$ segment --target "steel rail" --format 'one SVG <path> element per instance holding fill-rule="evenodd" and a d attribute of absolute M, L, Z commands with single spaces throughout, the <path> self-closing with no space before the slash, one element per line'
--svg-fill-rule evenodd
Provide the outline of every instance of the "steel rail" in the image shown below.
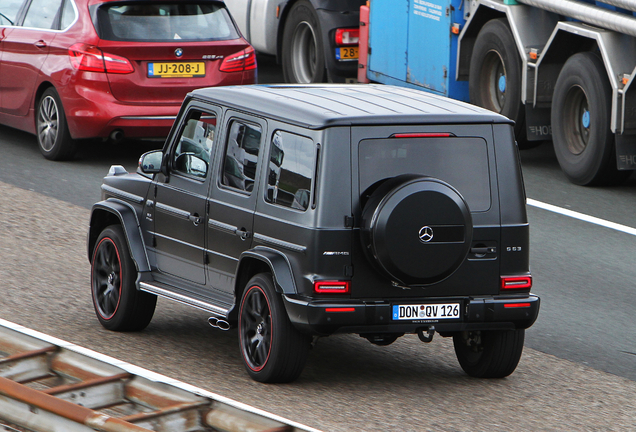
<path fill-rule="evenodd" d="M 151 430 L 137 426 L 131 423 L 99 413 L 93 410 L 30 388 L 4 377 L 0 377 L 0 394 L 15 400 L 23 402 L 28 405 L 54 414 L 74 422 L 93 428 L 98 431 L 109 432 L 150 432 Z"/>
<path fill-rule="evenodd" d="M 29 431 L 44 432 L 91 432 L 206 432 L 212 430 L 222 432 L 293 432 L 297 431 L 320 432 L 315 430 L 176 381 L 33 331 L 0 319 L 0 428 L 22 427 Z"/>

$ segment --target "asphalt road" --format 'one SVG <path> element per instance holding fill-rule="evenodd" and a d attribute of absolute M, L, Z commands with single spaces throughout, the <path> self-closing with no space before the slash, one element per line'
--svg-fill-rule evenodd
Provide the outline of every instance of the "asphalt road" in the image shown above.
<path fill-rule="evenodd" d="M 311 353 L 304 372 L 295 383 L 284 385 L 263 385 L 251 380 L 243 368 L 235 330 L 224 332 L 208 327 L 205 313 L 160 299 L 152 322 L 145 331 L 137 333 L 117 333 L 104 330 L 97 321 L 90 299 L 89 282 L 90 267 L 85 253 L 85 236 L 89 213 L 86 208 L 0 182 L 0 317 L 196 386 L 325 431 L 421 431 L 426 430 L 445 431 L 610 430 L 623 431 L 636 429 L 636 382 L 527 347 L 515 373 L 503 380 L 478 380 L 466 376 L 457 363 L 450 340 L 437 337 L 429 344 L 422 344 L 415 335 L 407 335 L 388 347 L 378 347 L 355 335 L 342 335 L 319 340 Z M 538 328 L 551 317 L 548 311 L 528 334 L 530 346 Z M 571 325 L 565 315 L 553 333 L 556 338 Z M 605 339 L 607 334 L 599 334 L 596 339 Z"/>
<path fill-rule="evenodd" d="M 431 345 L 421 344 L 417 337 L 407 336 L 388 347 L 376 347 L 353 334 L 321 339 L 313 350 L 304 373 L 296 383 L 282 386 L 267 386 L 251 382 L 242 368 L 235 331 L 221 332 L 207 327 L 206 314 L 161 300 L 151 326 L 143 333 L 119 334 L 102 330 L 94 316 L 89 294 L 88 269 L 84 241 L 90 206 L 100 198 L 99 185 L 110 164 L 118 163 L 133 171 L 140 153 L 162 145 L 156 142 L 127 142 L 117 147 L 93 142 L 83 147 L 75 161 L 54 164 L 41 158 L 33 136 L 0 125 L 0 317 L 107 354 L 324 430 L 627 430 L 636 428 L 636 342 L 633 300 L 636 293 L 636 237 L 533 207 L 528 208 L 531 225 L 531 261 L 535 284 L 533 291 L 543 299 L 539 321 L 526 334 L 526 350 L 517 371 L 505 380 L 476 380 L 466 377 L 457 365 L 450 341 L 437 337 Z M 527 194 L 530 198 L 636 228 L 636 179 L 616 188 L 586 188 L 570 185 L 560 172 L 549 143 L 521 153 Z"/>

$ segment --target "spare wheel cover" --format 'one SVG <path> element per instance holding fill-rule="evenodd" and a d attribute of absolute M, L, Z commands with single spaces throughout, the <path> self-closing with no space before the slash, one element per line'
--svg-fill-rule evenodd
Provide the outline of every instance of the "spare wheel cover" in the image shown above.
<path fill-rule="evenodd" d="M 369 226 L 365 227 L 368 237 L 370 250 L 375 260 L 390 277 L 404 284 L 412 285 L 436 283 L 448 277 L 462 264 L 468 253 L 472 239 L 472 218 L 467 204 L 459 192 L 449 184 L 438 179 L 422 177 L 414 180 L 409 180 L 391 189 L 378 203 L 373 210 L 372 216 L 363 218 Z"/>

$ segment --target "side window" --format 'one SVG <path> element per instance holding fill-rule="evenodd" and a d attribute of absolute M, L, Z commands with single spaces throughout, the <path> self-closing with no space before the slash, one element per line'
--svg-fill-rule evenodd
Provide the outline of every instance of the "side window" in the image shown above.
<path fill-rule="evenodd" d="M 276 131 L 273 136 L 270 151 L 268 175 L 268 182 L 266 200 L 271 203 L 304 211 L 309 207 L 314 173 L 316 147 L 310 138 L 282 131 Z"/>
<path fill-rule="evenodd" d="M 76 17 L 76 12 L 71 0 L 64 0 L 63 4 L 61 22 L 60 29 L 64 29 L 68 28 L 72 24 Z"/>
<path fill-rule="evenodd" d="M 44 29 L 53 29 L 61 5 L 61 1 L 57 0 L 56 1 L 46 0 L 33 0 L 25 17 L 23 24 L 24 27 L 28 27 Z"/>
<path fill-rule="evenodd" d="M 221 180 L 222 184 L 243 191 L 251 192 L 253 190 L 255 178 L 257 170 L 257 164 L 261 142 L 261 129 L 259 125 L 250 124 L 240 120 L 233 120 L 230 124 Z"/>
<path fill-rule="evenodd" d="M 24 0 L 2 0 L 0 3 L 0 26 L 11 26 L 15 25 L 16 19 L 21 6 L 24 2 Z"/>
<path fill-rule="evenodd" d="M 214 136 L 216 128 L 216 115 L 196 110 L 190 113 L 188 119 L 183 128 L 176 148 L 172 157 L 172 165 L 174 170 L 185 175 L 192 176 L 199 178 L 206 178 L 209 168 L 209 164 L 214 144 Z"/>

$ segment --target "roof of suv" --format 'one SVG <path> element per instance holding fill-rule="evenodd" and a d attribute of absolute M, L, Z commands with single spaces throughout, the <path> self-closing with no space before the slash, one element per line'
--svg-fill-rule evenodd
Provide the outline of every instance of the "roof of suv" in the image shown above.
<path fill-rule="evenodd" d="M 223 105 L 314 129 L 331 126 L 370 125 L 377 124 L 484 123 L 513 123 L 505 117 L 479 107 L 422 91 L 389 85 L 366 85 L 354 84 L 350 85 L 319 84 L 315 85 L 260 85 L 205 88 L 196 90 L 189 95 L 211 101 L 217 101 Z"/>

